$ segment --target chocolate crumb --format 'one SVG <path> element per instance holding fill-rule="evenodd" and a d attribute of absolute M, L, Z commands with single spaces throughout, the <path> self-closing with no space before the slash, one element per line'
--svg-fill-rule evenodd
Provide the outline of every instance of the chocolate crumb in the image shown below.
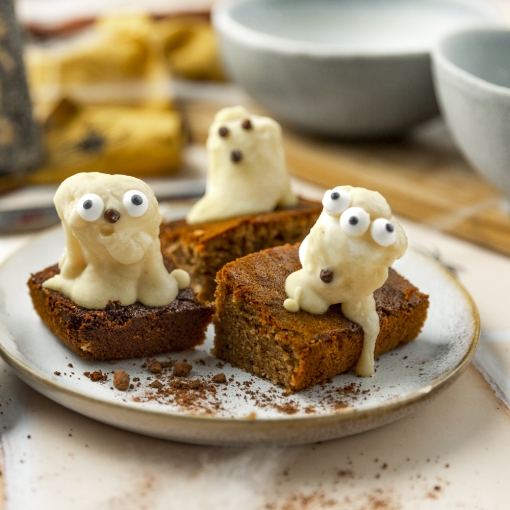
<path fill-rule="evenodd" d="M 106 375 L 108 374 L 103 374 L 101 370 L 97 370 L 99 371 L 89 372 L 84 372 L 84 375 L 94 382 L 101 381 L 106 381 L 108 376 Z"/>
<path fill-rule="evenodd" d="M 74 368 L 72 363 L 69 363 L 68 366 L 70 368 Z"/>
<path fill-rule="evenodd" d="M 221 374 L 217 374 L 212 377 L 212 381 L 217 384 L 225 384 L 228 382 L 224 373 L 219 373 Z"/>
<path fill-rule="evenodd" d="M 56 372 L 55 370 L 54 375 L 59 376 L 61 376 L 61 372 L 57 371 Z"/>
<path fill-rule="evenodd" d="M 438 485 L 436 485 L 435 487 L 434 485 L 434 490 L 436 491 L 440 491 L 441 489 L 442 488 Z"/>
<path fill-rule="evenodd" d="M 125 391 L 129 388 L 130 382 L 130 376 L 123 370 L 119 370 L 114 372 L 114 376 L 113 383 L 115 388 L 121 391 Z"/>
<path fill-rule="evenodd" d="M 152 373 L 157 374 L 161 373 L 162 369 L 162 367 L 161 363 L 157 362 L 153 362 L 148 366 L 148 370 Z"/>
<path fill-rule="evenodd" d="M 155 388 L 159 389 L 163 387 L 163 385 L 160 380 L 155 380 L 149 385 L 153 388 Z"/>
<path fill-rule="evenodd" d="M 174 366 L 173 370 L 173 374 L 177 377 L 185 377 L 189 374 L 192 369 L 192 365 L 186 362 L 177 362 Z"/>

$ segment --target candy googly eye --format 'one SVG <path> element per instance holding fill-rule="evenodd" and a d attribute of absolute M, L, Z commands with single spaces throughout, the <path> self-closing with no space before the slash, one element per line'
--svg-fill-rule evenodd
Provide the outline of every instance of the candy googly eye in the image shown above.
<path fill-rule="evenodd" d="M 123 203 L 124 207 L 130 216 L 135 217 L 139 217 L 143 215 L 148 210 L 149 202 L 145 194 L 139 191 L 135 190 L 130 190 L 124 194 L 123 199 Z"/>
<path fill-rule="evenodd" d="M 362 207 L 351 207 L 343 212 L 340 218 L 340 225 L 342 229 L 347 235 L 354 236 L 361 236 L 366 232 L 370 224 L 370 216 Z"/>
<path fill-rule="evenodd" d="M 346 190 L 339 187 L 333 189 L 326 192 L 323 198 L 322 203 L 327 212 L 331 214 L 339 214 L 346 210 L 349 206 L 351 202 L 351 196 Z"/>
<path fill-rule="evenodd" d="M 395 243 L 397 238 L 396 230 L 393 224 L 389 220 L 382 218 L 377 218 L 372 224 L 370 230 L 371 235 L 374 241 L 378 244 L 385 247 L 389 246 Z"/>
<path fill-rule="evenodd" d="M 102 199 L 98 195 L 94 194 L 86 194 L 79 199 L 77 207 L 77 211 L 81 218 L 87 221 L 91 222 L 96 220 L 102 215 L 104 207 L 104 203 Z"/>

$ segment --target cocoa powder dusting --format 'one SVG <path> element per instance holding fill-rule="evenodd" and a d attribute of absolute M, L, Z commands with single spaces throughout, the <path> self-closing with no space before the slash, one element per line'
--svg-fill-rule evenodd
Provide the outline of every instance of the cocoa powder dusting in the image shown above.
<path fill-rule="evenodd" d="M 221 395 L 218 394 L 215 384 L 198 379 L 186 379 L 177 377 L 174 375 L 169 375 L 161 379 L 152 382 L 147 390 L 143 395 L 134 397 L 134 402 L 142 402 L 155 401 L 162 404 L 167 404 L 172 403 L 189 412 L 198 412 L 206 414 L 213 414 L 223 409 Z"/>
<path fill-rule="evenodd" d="M 299 413 L 312 414 L 325 410 L 336 410 L 352 406 L 356 400 L 365 398 L 369 390 L 361 390 L 361 383 L 352 383 L 341 388 L 328 382 L 323 383 L 319 401 L 306 404 L 275 385 L 266 390 L 259 389 L 256 378 L 239 381 L 235 375 L 226 376 L 223 372 L 215 374 L 206 374 L 189 377 L 194 365 L 185 361 L 147 359 L 140 362 L 136 377 L 131 377 L 124 369 L 113 372 L 113 387 L 120 391 L 131 393 L 130 398 L 135 402 L 155 402 L 159 404 L 177 406 L 184 412 L 212 415 L 229 411 L 224 405 L 233 397 L 252 406 L 257 410 L 272 410 L 282 414 L 291 415 Z M 84 373 L 92 382 L 103 382 L 107 380 L 108 374 L 99 370 Z M 202 358 L 194 361 L 199 366 L 204 366 L 205 362 Z M 145 372 L 150 374 L 141 378 L 140 370 Z M 217 362 L 217 368 L 224 367 L 223 363 Z"/>

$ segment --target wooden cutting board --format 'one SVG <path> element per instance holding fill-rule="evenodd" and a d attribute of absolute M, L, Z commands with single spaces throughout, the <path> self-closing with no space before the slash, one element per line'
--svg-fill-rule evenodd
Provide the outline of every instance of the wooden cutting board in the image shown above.
<path fill-rule="evenodd" d="M 311 138 L 295 132 L 284 126 L 284 141 L 289 172 L 293 175 L 328 188 L 344 184 L 363 187 L 376 190 L 383 194 L 396 214 L 434 227 L 454 235 L 510 256 L 510 215 L 500 209 L 501 194 L 467 164 L 452 142 L 442 122 L 437 120 L 422 128 L 412 136 L 406 139 L 374 142 L 343 142 Z M 187 100 L 179 102 L 178 107 L 182 112 L 193 142 L 204 143 L 207 136 L 207 132 L 216 111 L 226 105 L 208 101 Z M 258 113 L 263 111 L 250 103 L 250 110 Z"/>

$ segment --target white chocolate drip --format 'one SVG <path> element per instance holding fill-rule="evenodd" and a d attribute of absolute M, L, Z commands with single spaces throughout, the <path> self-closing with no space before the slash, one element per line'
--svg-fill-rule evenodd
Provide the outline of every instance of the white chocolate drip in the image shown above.
<path fill-rule="evenodd" d="M 182 270 L 176 270 L 169 274 L 164 265 L 160 248 L 159 227 L 162 220 L 157 201 L 151 189 L 143 181 L 129 176 L 94 173 L 79 173 L 65 180 L 58 189 L 54 201 L 65 232 L 66 248 L 59 262 L 60 274 L 44 282 L 43 286 L 63 293 L 79 306 L 90 309 L 103 309 L 110 301 L 128 305 L 138 301 L 147 306 L 165 306 L 174 301 L 180 289 L 189 286 L 189 274 Z"/>
<path fill-rule="evenodd" d="M 297 312 L 300 308 L 312 314 L 326 313 L 330 305 L 341 303 L 343 315 L 363 327 L 364 337 L 362 353 L 356 367 L 356 374 L 366 377 L 374 375 L 374 349 L 380 326 L 373 293 L 384 284 L 388 276 L 388 269 L 395 260 L 403 256 L 407 248 L 407 238 L 401 226 L 393 216 L 387 202 L 379 193 L 361 188 L 342 186 L 326 192 L 323 203 L 325 207 L 318 220 L 300 247 L 299 254 L 302 268 L 288 276 L 285 286 L 287 297 L 283 305 L 288 311 Z M 367 213 L 369 221 L 375 228 L 367 224 Z"/>
<path fill-rule="evenodd" d="M 282 143 L 281 126 L 275 121 L 267 117 L 252 115 L 242 106 L 221 109 L 216 115 L 213 123 L 210 128 L 207 145 L 210 160 L 206 194 L 193 207 L 186 217 L 188 224 L 196 224 L 246 215 L 273 211 L 278 206 L 287 207 L 297 203 L 297 198 L 291 191 L 289 178 L 286 171 L 284 153 Z"/>

